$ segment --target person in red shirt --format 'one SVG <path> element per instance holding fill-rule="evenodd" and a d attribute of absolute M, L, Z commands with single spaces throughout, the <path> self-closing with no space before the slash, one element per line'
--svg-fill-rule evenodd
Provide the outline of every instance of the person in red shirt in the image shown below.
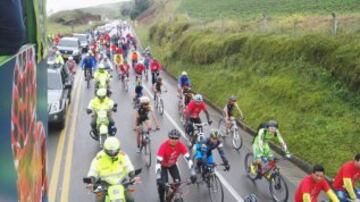
<path fill-rule="evenodd" d="M 120 74 L 122 75 L 121 77 L 123 81 L 125 74 L 127 78 L 128 76 L 129 78 L 129 71 L 130 67 L 127 62 L 127 60 L 124 60 L 123 64 L 120 65 Z"/>
<path fill-rule="evenodd" d="M 161 68 L 161 65 L 155 58 L 151 60 L 150 64 L 150 68 L 152 75 L 152 84 L 154 85 L 156 82 L 158 76 L 159 76 Z"/>
<path fill-rule="evenodd" d="M 144 72 L 146 67 L 145 66 L 142 62 L 138 62 L 140 63 L 137 63 L 134 69 L 135 71 L 135 75 L 136 81 L 140 80 L 141 82 L 143 72 Z"/>
<path fill-rule="evenodd" d="M 65 65 L 72 74 L 75 74 L 76 72 L 76 63 L 72 56 L 70 56 L 67 61 Z"/>
<path fill-rule="evenodd" d="M 360 189 L 359 189 L 355 187 L 356 183 L 360 181 L 360 153 L 358 153 L 355 157 L 353 161 L 349 161 L 343 164 L 337 174 L 334 181 L 333 186 L 341 202 L 354 201 L 360 202 Z"/>
<path fill-rule="evenodd" d="M 332 202 L 339 202 L 339 201 L 335 194 L 331 189 L 329 185 L 324 176 L 325 171 L 324 170 L 323 166 L 319 165 L 315 165 L 313 168 L 313 172 L 309 175 L 304 177 L 299 184 L 298 188 L 296 189 L 295 196 L 295 202 L 317 202 L 317 199 L 321 191 L 325 191 Z"/>
<path fill-rule="evenodd" d="M 207 110 L 207 108 L 202 96 L 203 95 L 197 94 L 194 97 L 194 98 L 187 106 L 184 111 L 184 113 L 186 121 L 186 132 L 191 136 L 192 136 L 194 128 L 193 127 L 193 123 L 202 123 L 200 118 L 200 114 L 203 110 L 205 112 L 207 120 L 209 124 L 209 125 L 213 122 L 210 120 L 210 116 Z"/>
<path fill-rule="evenodd" d="M 162 143 L 157 153 L 157 162 L 155 167 L 156 171 L 156 177 L 157 181 L 158 191 L 160 202 L 164 202 L 165 185 L 168 181 L 168 170 L 171 176 L 175 182 L 181 182 L 179 170 L 176 164 L 179 156 L 182 155 L 184 156 L 188 163 L 188 166 L 191 171 L 191 180 L 194 184 L 196 181 L 196 176 L 195 172 L 193 168 L 193 162 L 187 148 L 183 142 L 179 140 L 180 138 L 180 133 L 176 129 L 172 129 L 168 134 L 169 139 Z"/>
<path fill-rule="evenodd" d="M 123 49 L 121 47 L 117 47 L 115 51 L 116 54 L 120 54 L 123 55 L 124 53 Z"/>

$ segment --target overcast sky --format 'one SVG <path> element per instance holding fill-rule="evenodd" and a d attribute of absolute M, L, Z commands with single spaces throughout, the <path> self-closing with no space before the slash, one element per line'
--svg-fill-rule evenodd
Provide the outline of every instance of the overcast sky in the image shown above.
<path fill-rule="evenodd" d="M 47 0 L 47 13 L 48 15 L 58 11 L 64 10 L 68 10 L 80 8 L 95 6 L 97 5 L 111 3 L 123 1 L 130 1 L 128 0 Z"/>

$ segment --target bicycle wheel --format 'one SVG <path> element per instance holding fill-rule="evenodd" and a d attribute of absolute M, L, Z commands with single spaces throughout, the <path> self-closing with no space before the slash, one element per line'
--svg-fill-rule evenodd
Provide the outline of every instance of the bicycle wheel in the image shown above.
<path fill-rule="evenodd" d="M 233 138 L 232 136 L 232 140 L 233 148 L 238 151 L 240 150 L 243 144 L 243 142 L 242 138 L 238 129 L 233 129 L 232 134 Z"/>
<path fill-rule="evenodd" d="M 150 147 L 151 143 L 149 138 L 148 140 L 145 139 L 143 143 L 143 149 L 142 149 L 144 157 L 144 161 L 147 168 L 150 168 L 151 164 L 151 145 Z"/>
<path fill-rule="evenodd" d="M 163 115 L 164 113 L 164 104 L 162 99 L 161 98 L 158 104 L 159 104 L 159 109 L 160 115 Z"/>
<path fill-rule="evenodd" d="M 283 177 L 278 173 L 273 173 L 269 181 L 269 187 L 270 193 L 274 201 L 279 202 L 287 202 L 289 194 L 288 187 Z"/>
<path fill-rule="evenodd" d="M 246 154 L 244 162 L 245 168 L 246 173 L 247 175 L 251 180 L 255 180 L 257 176 L 257 174 L 253 174 L 251 171 L 251 166 L 253 165 L 254 159 L 254 155 L 251 153 L 247 153 L 249 154 Z"/>
<path fill-rule="evenodd" d="M 209 192 L 210 201 L 215 202 L 219 202 L 219 201 L 223 202 L 224 200 L 224 196 L 223 187 L 220 180 L 216 174 L 214 173 L 209 176 L 208 190 Z"/>
<path fill-rule="evenodd" d="M 220 133 L 220 134 L 225 140 L 226 135 L 227 137 L 226 132 L 226 124 L 224 119 L 220 119 L 218 123 L 218 129 Z"/>

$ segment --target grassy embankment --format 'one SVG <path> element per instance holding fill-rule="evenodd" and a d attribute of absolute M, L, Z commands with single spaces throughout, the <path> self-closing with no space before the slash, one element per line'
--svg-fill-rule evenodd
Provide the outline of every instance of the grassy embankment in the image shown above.
<path fill-rule="evenodd" d="M 255 129 L 261 121 L 274 117 L 280 122 L 280 128 L 291 151 L 310 163 L 319 163 L 324 164 L 330 175 L 334 175 L 339 165 L 348 159 L 352 159 L 355 153 L 360 152 L 360 97 L 359 93 L 360 79 L 360 40 L 359 27 L 353 26 L 359 18 L 360 5 L 355 0 L 344 3 L 337 1 L 318 1 L 313 5 L 308 1 L 282 1 L 278 4 L 273 1 L 263 0 L 262 3 L 269 2 L 266 7 L 272 16 L 278 15 L 270 19 L 273 24 L 269 23 L 266 29 L 258 28 L 259 5 L 243 0 L 241 6 L 236 4 L 234 0 L 205 2 L 205 0 L 183 0 L 177 10 L 177 14 L 187 11 L 187 18 L 176 17 L 170 22 L 156 22 L 152 26 L 136 28 L 145 45 L 150 44 L 154 53 L 165 65 L 170 72 L 177 75 L 183 70 L 188 71 L 196 89 L 204 94 L 220 107 L 224 105 L 228 96 L 235 93 L 239 98 L 239 104 L 246 116 L 246 122 Z M 342 14 L 344 21 L 339 20 L 338 36 L 331 35 L 331 18 L 321 15 L 332 9 Z M 211 13 L 207 12 L 208 19 L 214 18 L 216 11 L 223 11 L 223 22 L 203 22 L 197 15 L 203 5 L 213 9 Z M 294 34 L 292 27 L 293 16 L 297 16 L 299 31 Z M 309 24 L 316 19 L 318 28 L 314 30 Z M 241 11 L 240 18 L 234 21 L 234 15 Z M 288 28 L 279 31 L 278 27 L 288 27 Z M 323 2 L 326 8 L 320 7 Z M 245 22 L 245 18 L 250 20 Z"/>

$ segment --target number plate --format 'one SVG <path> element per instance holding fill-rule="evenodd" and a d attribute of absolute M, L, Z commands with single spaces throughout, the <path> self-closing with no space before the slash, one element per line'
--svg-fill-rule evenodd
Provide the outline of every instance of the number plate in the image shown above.
<path fill-rule="evenodd" d="M 108 194 L 110 201 L 117 200 L 124 200 L 125 202 L 125 191 L 123 186 L 121 185 L 115 185 L 110 187 L 109 186 L 108 193 Z"/>

